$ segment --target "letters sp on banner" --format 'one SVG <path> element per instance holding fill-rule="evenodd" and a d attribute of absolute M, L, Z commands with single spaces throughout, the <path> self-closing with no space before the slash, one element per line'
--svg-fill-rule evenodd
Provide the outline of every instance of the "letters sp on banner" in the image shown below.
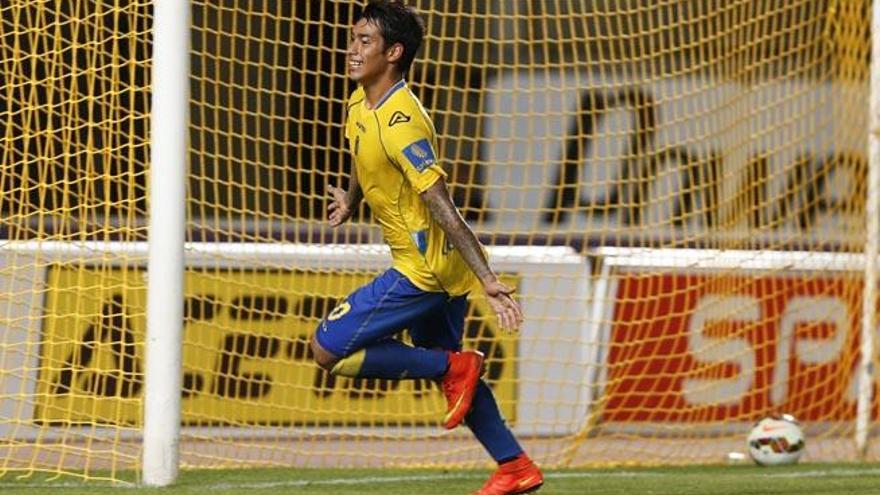
<path fill-rule="evenodd" d="M 604 419 L 608 421 L 700 421 L 749 420 L 774 411 L 784 411 L 804 420 L 851 420 L 855 415 L 855 398 L 852 388 L 858 356 L 861 303 L 861 283 L 853 278 L 816 275 L 807 280 L 782 275 L 654 274 L 624 274 L 619 281 L 612 325 Z"/>

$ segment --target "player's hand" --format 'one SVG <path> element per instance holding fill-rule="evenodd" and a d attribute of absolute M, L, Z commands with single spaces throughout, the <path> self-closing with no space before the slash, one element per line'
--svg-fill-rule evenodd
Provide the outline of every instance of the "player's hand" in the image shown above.
<path fill-rule="evenodd" d="M 523 314 L 519 305 L 513 298 L 514 289 L 496 280 L 484 284 L 487 300 L 493 312 L 497 318 L 500 326 L 503 330 L 512 331 L 517 330 L 523 321 Z"/>
<path fill-rule="evenodd" d="M 349 206 L 348 197 L 348 193 L 342 189 L 328 184 L 328 189 L 333 199 L 328 206 L 328 219 L 331 227 L 336 227 L 342 224 L 350 218 L 352 214 L 352 210 Z"/>

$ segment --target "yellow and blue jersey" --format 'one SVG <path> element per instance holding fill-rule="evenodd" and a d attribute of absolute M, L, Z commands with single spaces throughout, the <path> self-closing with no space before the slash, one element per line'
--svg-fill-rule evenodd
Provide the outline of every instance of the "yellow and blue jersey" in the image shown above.
<path fill-rule="evenodd" d="M 477 280 L 457 251 L 451 248 L 441 227 L 436 223 L 419 195 L 446 176 L 440 165 L 437 153 L 436 133 L 432 122 L 417 98 L 402 79 L 392 87 L 372 109 L 367 106 L 364 90 L 360 87 L 354 91 L 348 102 L 345 132 L 354 160 L 359 182 L 365 199 L 382 229 L 385 241 L 390 246 L 394 267 L 420 289 L 431 292 L 444 291 L 453 296 L 464 294 L 471 290 Z"/>

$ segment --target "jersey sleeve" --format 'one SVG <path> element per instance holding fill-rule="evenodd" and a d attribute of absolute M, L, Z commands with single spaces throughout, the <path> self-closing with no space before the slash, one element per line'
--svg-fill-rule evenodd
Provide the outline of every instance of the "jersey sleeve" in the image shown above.
<path fill-rule="evenodd" d="M 415 123 L 406 125 L 397 125 L 385 129 L 390 139 L 387 139 L 387 151 L 399 166 L 404 176 L 416 192 L 422 193 L 436 183 L 438 179 L 447 177 L 440 165 L 430 133 L 425 129 Z"/>

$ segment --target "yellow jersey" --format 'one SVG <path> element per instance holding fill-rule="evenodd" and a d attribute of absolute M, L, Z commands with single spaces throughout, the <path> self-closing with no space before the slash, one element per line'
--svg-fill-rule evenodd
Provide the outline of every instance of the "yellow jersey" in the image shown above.
<path fill-rule="evenodd" d="M 445 233 L 432 217 L 419 195 L 447 175 L 440 166 L 437 152 L 436 133 L 432 122 L 417 98 L 402 79 L 392 87 L 373 108 L 368 108 L 363 87 L 356 89 L 348 100 L 345 133 L 354 161 L 359 183 L 365 199 L 382 229 L 385 242 L 390 246 L 393 262 L 392 266 L 422 290 L 433 292 L 446 292 L 452 297 L 470 292 L 476 281 L 475 276 L 456 250 L 447 242 Z"/>

